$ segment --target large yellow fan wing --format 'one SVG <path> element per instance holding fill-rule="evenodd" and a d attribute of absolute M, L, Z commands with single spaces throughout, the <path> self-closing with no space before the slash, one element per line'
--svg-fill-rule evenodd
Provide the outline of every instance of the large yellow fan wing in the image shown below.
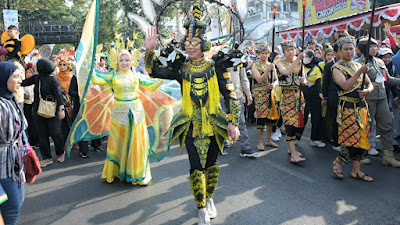
<path fill-rule="evenodd" d="M 1 44 L 4 44 L 7 40 L 11 39 L 10 38 L 7 31 L 4 31 L 1 35 Z"/>
<path fill-rule="evenodd" d="M 21 53 L 22 55 L 26 55 L 28 54 L 34 49 L 35 45 L 35 40 L 33 36 L 29 34 L 26 34 L 20 39 L 21 43 Z"/>

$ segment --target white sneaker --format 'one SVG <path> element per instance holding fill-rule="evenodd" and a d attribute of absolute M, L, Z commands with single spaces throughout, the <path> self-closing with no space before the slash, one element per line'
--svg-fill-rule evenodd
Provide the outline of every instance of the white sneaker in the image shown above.
<path fill-rule="evenodd" d="M 271 139 L 274 141 L 280 141 L 280 139 L 277 133 L 278 132 L 274 132 L 271 136 Z"/>
<path fill-rule="evenodd" d="M 198 225 L 210 225 L 210 217 L 208 215 L 206 208 L 202 208 L 198 210 Z"/>
<path fill-rule="evenodd" d="M 325 143 L 324 143 L 320 141 L 312 141 L 311 140 L 310 145 L 315 147 L 324 148 L 326 146 Z"/>
<path fill-rule="evenodd" d="M 231 148 L 233 144 L 229 141 L 226 141 L 226 147 Z"/>
<path fill-rule="evenodd" d="M 374 148 L 372 148 L 368 150 L 368 154 L 372 156 L 375 156 L 379 154 L 379 152 Z"/>
<path fill-rule="evenodd" d="M 206 201 L 206 208 L 209 218 L 212 219 L 216 217 L 217 215 L 217 210 L 214 203 L 213 198 L 207 198 Z"/>
<path fill-rule="evenodd" d="M 281 138 L 282 136 L 282 134 L 279 128 L 277 128 L 275 133 L 277 134 L 278 138 Z"/>
<path fill-rule="evenodd" d="M 341 151 L 341 147 L 339 146 L 332 146 L 333 150 L 338 151 L 336 152 L 340 152 Z"/>

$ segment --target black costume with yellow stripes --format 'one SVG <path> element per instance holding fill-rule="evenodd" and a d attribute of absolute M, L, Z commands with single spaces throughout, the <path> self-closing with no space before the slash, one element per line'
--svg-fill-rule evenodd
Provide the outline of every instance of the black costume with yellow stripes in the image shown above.
<path fill-rule="evenodd" d="M 176 72 L 173 70 L 159 65 L 154 59 L 154 52 L 147 51 L 145 56 L 146 68 L 150 75 L 157 78 L 178 80 L 182 87 L 182 109 L 175 117 L 171 123 L 170 130 L 173 130 L 171 142 L 178 138 L 180 143 L 181 151 L 185 143 L 191 165 L 190 176 L 192 187 L 198 207 L 204 207 L 205 202 L 205 198 L 197 199 L 201 194 L 195 194 L 200 191 L 202 196 L 211 196 L 215 188 L 218 178 L 219 168 L 215 165 L 218 154 L 218 151 L 222 151 L 224 139 L 230 139 L 227 133 L 227 126 L 229 121 L 234 125 L 238 125 L 240 113 L 240 106 L 233 89 L 233 85 L 230 79 L 230 75 L 223 66 L 216 66 L 213 60 L 203 57 L 197 60 L 193 60 L 187 59 L 181 68 Z M 223 112 L 219 104 L 220 100 L 220 92 L 224 96 L 228 115 Z M 211 179 L 207 179 L 210 170 L 214 171 Z M 212 192 L 205 192 L 201 191 L 207 182 L 207 188 L 204 189 Z M 204 181 L 199 184 L 199 180 Z"/>
<path fill-rule="evenodd" d="M 13 39 L 9 39 L 3 43 L 3 45 L 8 51 L 7 57 L 8 56 L 10 58 L 15 57 L 19 59 L 20 59 L 21 55 L 21 41 L 15 38 L 11 38 Z"/>
<path fill-rule="evenodd" d="M 26 55 L 30 53 L 33 49 L 35 46 L 35 40 L 33 36 L 29 34 L 24 35 L 21 39 L 12 38 L 9 36 L 7 31 L 6 31 L 1 34 L 1 42 L 2 46 L 6 48 L 8 52 L 7 56 L 9 60 L 15 61 L 20 59 L 21 55 Z"/>
<path fill-rule="evenodd" d="M 168 67 L 162 65 L 157 59 L 154 52 L 147 51 L 145 55 L 146 70 L 152 77 L 177 80 L 181 84 L 182 92 L 182 109 L 175 117 L 171 123 L 169 131 L 173 129 L 173 133 L 170 144 L 179 137 L 181 152 L 184 144 L 188 152 L 191 169 L 189 178 L 198 209 L 206 206 L 206 198 L 212 198 L 215 189 L 217 185 L 220 169 L 216 164 L 219 151 L 222 152 L 224 139 L 231 140 L 227 133 L 228 122 L 238 127 L 240 115 L 240 107 L 239 100 L 237 100 L 230 74 L 227 71 L 224 61 L 217 64 L 212 60 L 204 56 L 199 59 L 194 60 L 187 58 L 182 64 L 182 54 L 176 54 L 174 62 L 176 64 Z M 186 34 L 180 46 L 184 47 L 186 41 L 190 41 L 195 37 L 201 39 L 201 50 L 204 52 L 209 50 L 211 46 L 210 42 L 205 39 L 204 35 L 210 24 L 210 19 L 207 15 L 203 15 L 204 7 L 195 2 L 189 16 L 184 22 L 184 26 L 186 30 Z M 220 104 L 220 92 L 225 99 L 225 104 L 227 111 L 227 116 L 222 110 Z"/>

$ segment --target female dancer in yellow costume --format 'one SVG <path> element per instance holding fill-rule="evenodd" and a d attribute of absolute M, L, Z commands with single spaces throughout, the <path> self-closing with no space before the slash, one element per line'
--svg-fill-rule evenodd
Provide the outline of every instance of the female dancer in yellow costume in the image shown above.
<path fill-rule="evenodd" d="M 152 178 L 151 175 L 149 161 L 150 146 L 145 117 L 145 112 L 139 97 L 139 86 L 152 91 L 156 90 L 163 82 L 159 80 L 152 80 L 146 79 L 131 71 L 131 56 L 129 52 L 124 50 L 118 56 L 118 72 L 110 73 L 96 73 L 92 78 L 92 83 L 100 85 L 110 85 L 114 93 L 115 102 L 111 114 L 111 124 L 107 149 L 107 156 L 102 175 L 102 178 L 106 178 L 108 183 L 113 182 L 115 177 L 119 178 L 121 181 L 132 182 L 133 185 L 147 185 Z"/>

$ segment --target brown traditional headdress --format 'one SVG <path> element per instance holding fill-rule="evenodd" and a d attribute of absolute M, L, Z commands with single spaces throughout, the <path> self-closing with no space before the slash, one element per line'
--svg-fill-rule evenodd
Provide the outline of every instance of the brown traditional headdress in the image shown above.
<path fill-rule="evenodd" d="M 296 48 L 296 44 L 294 40 L 287 40 L 280 43 L 280 44 L 282 48 L 282 50 L 283 52 L 285 48 L 288 47 L 292 47 Z"/>

